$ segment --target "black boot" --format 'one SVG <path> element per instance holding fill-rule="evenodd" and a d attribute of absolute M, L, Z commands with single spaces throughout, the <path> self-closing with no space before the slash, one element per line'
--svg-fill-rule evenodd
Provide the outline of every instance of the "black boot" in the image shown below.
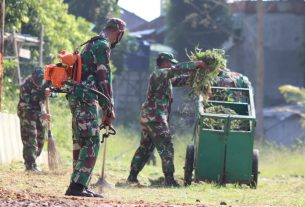
<path fill-rule="evenodd" d="M 135 173 L 131 171 L 127 179 L 127 183 L 129 184 L 133 184 L 140 185 L 140 184 L 137 178 L 137 173 Z"/>
<path fill-rule="evenodd" d="M 42 171 L 38 168 L 36 163 L 25 163 L 25 167 L 26 169 L 24 170 L 32 172 L 39 173 Z"/>
<path fill-rule="evenodd" d="M 32 163 L 34 164 L 32 166 L 34 171 L 39 173 L 43 171 L 38 167 L 36 163 Z"/>
<path fill-rule="evenodd" d="M 93 191 L 88 189 L 88 187 L 85 187 L 84 191 L 93 195 L 93 197 L 103 198 L 103 196 L 102 195 L 97 193 Z"/>
<path fill-rule="evenodd" d="M 25 163 L 25 171 L 32 171 L 33 168 L 31 163 Z"/>
<path fill-rule="evenodd" d="M 170 174 L 165 174 L 165 176 L 164 185 L 168 187 L 180 187 L 180 186 L 174 178 L 173 175 L 173 173 L 168 173 Z"/>
<path fill-rule="evenodd" d="M 82 185 L 77 183 L 72 182 L 68 188 L 65 194 L 65 195 L 69 196 L 73 196 L 88 197 L 94 197 L 93 194 L 89 193 L 90 192 L 85 191 L 85 186 Z"/>

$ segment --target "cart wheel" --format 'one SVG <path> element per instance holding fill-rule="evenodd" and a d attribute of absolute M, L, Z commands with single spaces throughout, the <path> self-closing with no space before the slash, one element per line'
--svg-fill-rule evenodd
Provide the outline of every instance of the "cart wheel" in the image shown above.
<path fill-rule="evenodd" d="M 256 148 L 255 150 L 254 148 L 253 153 L 252 168 L 252 172 L 253 178 L 251 182 L 250 183 L 250 188 L 256 189 L 258 182 L 258 164 L 259 156 L 259 152 Z"/>
<path fill-rule="evenodd" d="M 194 158 L 194 146 L 195 145 L 191 144 L 187 146 L 186 153 L 185 163 L 184 170 L 184 185 L 186 186 L 191 185 L 192 179 L 192 174 L 194 167 L 193 168 Z"/>

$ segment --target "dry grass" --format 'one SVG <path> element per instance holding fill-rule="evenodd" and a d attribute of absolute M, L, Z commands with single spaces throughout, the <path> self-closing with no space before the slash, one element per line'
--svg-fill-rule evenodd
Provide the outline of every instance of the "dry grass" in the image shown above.
<path fill-rule="evenodd" d="M 294 150 L 270 146 L 258 146 L 261 155 L 259 169 L 260 172 L 257 190 L 253 190 L 246 186 L 228 185 L 225 187 L 220 187 L 214 184 L 201 183 L 192 185 L 186 188 L 183 187 L 178 189 L 160 187 L 156 185 L 161 182 L 162 174 L 159 157 L 157 160 L 157 167 L 146 166 L 139 176 L 139 180 L 145 186 L 142 188 L 118 187 L 113 190 L 106 189 L 103 193 L 107 199 L 113 200 L 130 202 L 143 201 L 146 203 L 159 203 L 207 205 L 218 206 L 221 202 L 225 202 L 229 206 L 292 206 L 305 207 L 305 148 L 304 146 Z M 58 171 L 48 171 L 47 165 L 42 166 L 44 173 L 39 175 L 24 172 L 24 168 L 22 162 L 16 162 L 9 165 L 3 165 L 0 169 L 0 187 L 15 192 L 30 192 L 39 193 L 56 196 L 62 196 L 67 188 L 71 171 L 71 146 L 70 115 L 63 102 L 52 107 L 54 124 L 53 129 L 55 140 L 64 163 Z M 139 132 L 119 127 L 117 136 L 109 138 L 106 170 L 107 180 L 113 183 L 122 182 L 126 179 L 128 175 L 130 162 L 134 152 L 138 145 L 140 136 Z M 175 176 L 182 185 L 184 157 L 186 145 L 192 141 L 190 135 L 185 136 L 181 135 L 175 138 L 175 161 L 176 171 Z M 95 183 L 98 179 L 101 168 L 102 159 L 99 156 L 94 172 L 91 183 Z"/>

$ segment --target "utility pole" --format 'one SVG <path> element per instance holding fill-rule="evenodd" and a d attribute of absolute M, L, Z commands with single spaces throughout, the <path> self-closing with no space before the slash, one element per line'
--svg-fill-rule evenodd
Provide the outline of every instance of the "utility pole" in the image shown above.
<path fill-rule="evenodd" d="M 264 104 L 264 54 L 264 4 L 262 0 L 257 0 L 257 14 L 256 43 L 256 95 L 256 113 L 257 121 L 256 134 L 256 138 L 257 140 L 262 141 L 264 137 L 264 118 L 263 114 Z"/>
<path fill-rule="evenodd" d="M 45 25 L 41 24 L 40 39 L 39 55 L 39 67 L 42 67 L 43 65 L 43 47 L 44 31 L 44 26 Z"/>
<path fill-rule="evenodd" d="M 19 51 L 18 44 L 15 31 L 13 31 L 13 42 L 15 57 L 17 61 L 17 70 L 18 82 L 20 86 L 22 82 L 21 77 L 20 65 L 19 58 Z"/>
<path fill-rule="evenodd" d="M 0 3 L 1 4 L 0 7 L 0 113 L 2 109 L 2 105 L 3 87 L 3 61 L 4 43 L 4 31 L 5 13 L 5 0 L 1 0 Z"/>

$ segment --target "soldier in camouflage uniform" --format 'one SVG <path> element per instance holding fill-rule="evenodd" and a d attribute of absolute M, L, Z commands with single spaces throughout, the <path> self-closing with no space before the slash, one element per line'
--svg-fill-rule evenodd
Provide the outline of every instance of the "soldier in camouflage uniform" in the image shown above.
<path fill-rule="evenodd" d="M 234 72 L 227 68 L 223 69 L 221 69 L 218 76 L 218 80 L 212 85 L 215 86 L 222 87 L 243 88 L 249 88 L 251 87 L 251 83 L 247 77 L 237 72 Z M 236 91 L 226 90 L 228 91 L 221 90 L 217 90 L 215 91 L 214 91 L 210 98 L 214 100 L 225 101 L 247 101 L 243 98 L 247 96 L 245 96 L 242 91 Z"/>
<path fill-rule="evenodd" d="M 181 63 L 174 66 L 177 62 L 171 53 L 160 53 L 157 59 L 157 63 L 158 69 L 153 72 L 150 76 L 146 99 L 142 106 L 140 123 L 142 128 L 141 140 L 140 145 L 136 151 L 131 163 L 131 168 L 127 183 L 133 184 L 131 183 L 139 184 L 137 176 L 147 162 L 155 147 L 156 148 L 162 160 L 162 167 L 165 178 L 165 186 L 178 186 L 178 183 L 174 179 L 174 164 L 173 160 L 174 156 L 174 151 L 170 133 L 168 120 L 172 101 L 172 86 L 186 86 L 190 76 L 194 73 L 197 68 L 205 69 L 205 64 L 201 61 Z"/>
<path fill-rule="evenodd" d="M 44 83 L 43 79 L 44 75 L 42 68 L 37 68 L 25 81 L 21 86 L 20 91 L 20 98 L 17 109 L 17 113 L 20 119 L 20 123 L 21 137 L 23 145 L 23 153 L 24 163 L 27 171 L 39 172 L 40 170 L 37 166 L 36 162 L 36 158 L 41 154 L 43 146 L 45 141 L 46 135 L 46 121 L 49 121 L 50 117 L 45 110 L 45 95 L 50 95 L 50 92 L 44 92 L 48 85 L 48 83 Z"/>
<path fill-rule="evenodd" d="M 115 116 L 113 107 L 109 107 L 109 106 L 102 97 L 99 97 L 82 87 L 75 87 L 73 93 L 67 96 L 72 115 L 73 143 L 73 171 L 69 188 L 66 192 L 66 195 L 92 197 L 102 197 L 102 196 L 89 190 L 88 187 L 92 172 L 95 165 L 99 149 L 100 138 L 99 137 L 98 110 L 98 104 L 101 106 L 103 113 L 102 123 L 106 126 L 111 126 L 113 120 Z M 110 51 L 121 39 L 124 33 L 125 27 L 125 23 L 121 19 L 113 18 L 108 21 L 99 38 L 93 41 L 89 42 L 81 53 L 82 63 L 82 70 L 81 85 L 97 90 L 104 94 L 113 104 L 112 87 L 112 74 L 109 66 L 110 60 Z"/>

